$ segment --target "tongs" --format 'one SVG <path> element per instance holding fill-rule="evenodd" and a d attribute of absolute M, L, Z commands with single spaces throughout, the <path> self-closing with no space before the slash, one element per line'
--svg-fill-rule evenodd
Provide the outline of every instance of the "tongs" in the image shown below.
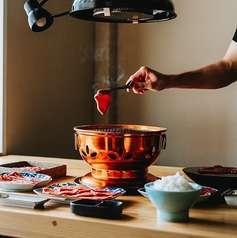
<path fill-rule="evenodd" d="M 122 86 L 119 86 L 114 88 L 110 88 L 110 91 L 119 90 L 123 89 L 127 89 L 131 87 L 133 85 L 133 81 L 131 81 L 126 84 Z"/>
<path fill-rule="evenodd" d="M 99 95 L 100 94 L 104 94 L 102 95 L 106 94 L 110 94 L 111 91 L 122 90 L 122 89 L 126 89 L 130 88 L 133 84 L 133 81 L 131 81 L 126 84 L 125 85 L 112 88 L 107 88 L 98 90 Z"/>

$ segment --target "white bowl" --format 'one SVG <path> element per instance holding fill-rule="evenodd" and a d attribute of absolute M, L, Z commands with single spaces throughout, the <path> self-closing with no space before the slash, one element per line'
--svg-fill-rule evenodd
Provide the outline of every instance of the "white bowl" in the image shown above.
<path fill-rule="evenodd" d="M 237 208 L 237 189 L 229 189 L 225 191 L 222 194 L 223 197 L 224 195 L 224 198 L 227 204 L 232 207 Z"/>

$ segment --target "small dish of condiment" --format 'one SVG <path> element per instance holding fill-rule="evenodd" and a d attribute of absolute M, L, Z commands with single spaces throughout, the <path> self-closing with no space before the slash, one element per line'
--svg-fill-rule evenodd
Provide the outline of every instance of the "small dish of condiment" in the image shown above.
<path fill-rule="evenodd" d="M 122 213 L 123 204 L 121 201 L 111 200 L 100 200 L 102 201 L 97 200 L 84 199 L 80 200 L 74 201 L 70 203 L 71 212 L 77 215 L 92 217 L 108 219 L 119 219 Z"/>
<path fill-rule="evenodd" d="M 226 202 L 229 206 L 237 208 L 237 189 L 231 189 L 231 188 L 227 190 L 222 193 L 222 197 L 223 195 Z"/>

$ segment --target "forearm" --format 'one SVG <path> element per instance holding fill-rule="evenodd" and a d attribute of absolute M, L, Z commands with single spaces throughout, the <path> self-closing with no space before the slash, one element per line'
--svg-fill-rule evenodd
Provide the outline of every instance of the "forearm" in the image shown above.
<path fill-rule="evenodd" d="M 173 75 L 169 75 L 169 79 L 165 88 L 183 88 L 204 89 L 215 89 L 224 87 L 229 85 L 237 80 L 237 68 L 235 64 L 232 64 L 224 60 L 221 60 L 221 61 L 199 69 L 197 70 L 187 72 L 180 74 Z"/>

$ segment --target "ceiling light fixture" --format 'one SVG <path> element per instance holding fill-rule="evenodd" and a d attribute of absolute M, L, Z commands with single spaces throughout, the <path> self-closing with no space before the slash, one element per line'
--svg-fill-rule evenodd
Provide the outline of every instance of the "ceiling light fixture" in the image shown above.
<path fill-rule="evenodd" d="M 41 6 L 49 0 L 43 0 L 39 2 L 36 0 L 30 0 L 25 3 L 24 7 L 27 14 L 28 18 L 29 25 L 32 31 L 39 32 L 45 30 L 51 26 L 53 22 L 53 18 L 69 14 L 72 17 L 83 20 L 99 22 L 122 23 L 147 23 L 165 21 L 170 20 L 176 18 L 177 15 L 174 11 L 174 6 L 171 0 L 74 0 L 70 11 L 66 12 L 56 15 L 52 15 L 46 10 Z"/>

